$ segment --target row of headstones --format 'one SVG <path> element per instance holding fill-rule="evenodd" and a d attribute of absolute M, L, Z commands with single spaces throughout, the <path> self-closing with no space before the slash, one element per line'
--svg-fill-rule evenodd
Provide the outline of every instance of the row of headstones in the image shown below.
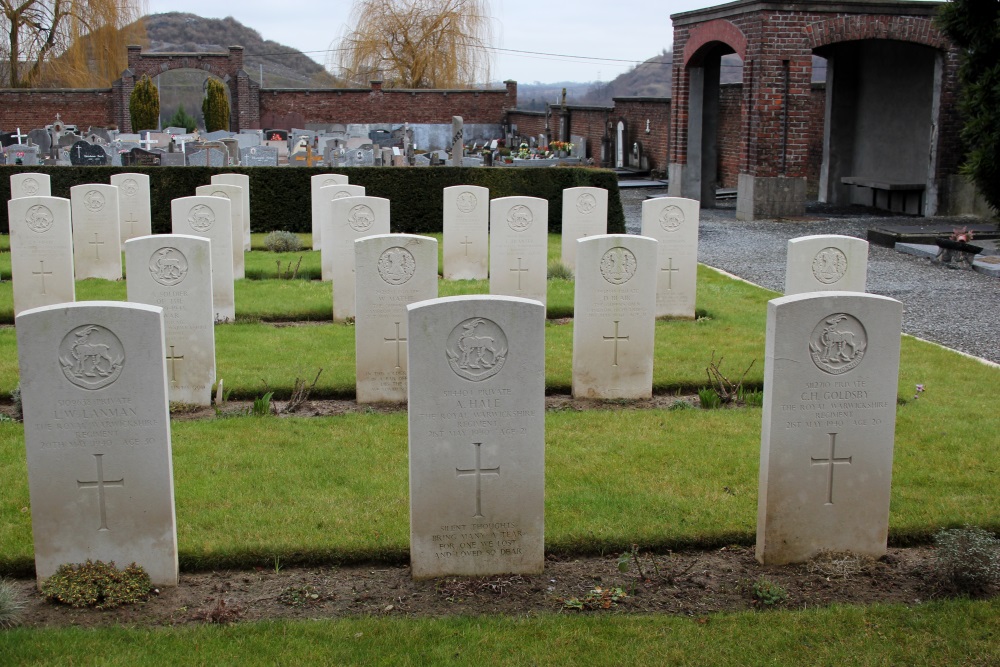
<path fill-rule="evenodd" d="M 162 308 L 132 303 L 100 302 L 49 306 L 24 312 L 16 319 L 36 569 L 40 583 L 62 564 L 98 559 L 143 565 L 155 585 L 176 585 L 178 570 L 168 393 L 167 351 Z M 408 305 L 409 388 L 410 546 L 413 577 L 541 573 L 544 566 L 544 340 L 545 306 L 534 300 L 495 296 L 463 296 L 426 301 Z M 901 303 L 885 297 L 847 292 L 821 292 L 778 298 L 768 304 L 757 529 L 757 559 L 768 565 L 803 561 L 822 551 L 845 551 L 878 557 L 886 551 L 901 323 Z M 611 236 L 588 242 L 596 247 Z"/>

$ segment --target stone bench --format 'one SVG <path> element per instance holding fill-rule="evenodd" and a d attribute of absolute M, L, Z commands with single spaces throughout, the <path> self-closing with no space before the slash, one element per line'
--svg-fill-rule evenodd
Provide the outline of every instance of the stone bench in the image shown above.
<path fill-rule="evenodd" d="M 923 194 L 927 185 L 923 183 L 915 183 L 857 176 L 846 176 L 841 178 L 841 183 L 871 189 L 872 194 L 871 201 L 872 207 L 891 211 L 923 215 Z"/>

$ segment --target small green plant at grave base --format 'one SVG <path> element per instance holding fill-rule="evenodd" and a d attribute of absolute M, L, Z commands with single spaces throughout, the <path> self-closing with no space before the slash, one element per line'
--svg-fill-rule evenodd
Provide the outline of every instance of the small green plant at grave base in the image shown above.
<path fill-rule="evenodd" d="M 591 590 L 582 598 L 570 598 L 563 601 L 563 607 L 568 610 L 581 611 L 588 611 L 606 609 L 610 609 L 617 606 L 619 602 L 630 596 L 621 587 L 608 588 L 596 587 Z"/>
<path fill-rule="evenodd" d="M 785 589 L 776 583 L 762 576 L 752 584 L 752 595 L 754 603 L 765 606 L 774 606 L 782 603 L 787 600 L 788 595 Z"/>
<path fill-rule="evenodd" d="M 148 575 L 142 567 L 133 563 L 123 570 L 118 570 L 113 561 L 108 563 L 87 560 L 84 564 L 65 564 L 60 566 L 53 575 L 42 584 L 41 590 L 48 600 L 76 607 L 93 607 L 100 610 L 109 609 L 146 600 L 153 589 Z"/>
<path fill-rule="evenodd" d="M 19 382 L 10 393 L 13 409 L 13 419 L 18 422 L 23 421 L 23 408 L 20 384 Z"/>
<path fill-rule="evenodd" d="M 254 400 L 250 410 L 250 415 L 259 417 L 264 416 L 268 416 L 272 414 L 272 402 L 273 392 L 267 392 L 262 396 L 255 399 Z"/>
<path fill-rule="evenodd" d="M 722 403 L 727 404 L 734 402 L 741 404 L 739 397 L 743 389 L 743 382 L 756 361 L 752 360 L 748 367 L 744 370 L 738 381 L 734 383 L 727 377 L 721 373 L 721 367 L 724 360 L 721 356 L 717 364 L 714 359 L 715 350 L 713 350 L 710 363 L 706 370 L 710 385 L 716 392 Z"/>
<path fill-rule="evenodd" d="M 18 594 L 16 589 L 12 583 L 5 580 L 0 579 L 0 628 L 9 628 L 17 625 L 20 621 L 24 605 Z"/>
<path fill-rule="evenodd" d="M 282 272 L 282 267 L 280 259 L 276 262 L 277 268 L 277 278 L 285 280 L 293 280 L 297 278 L 302 262 L 302 256 L 300 256 L 293 272 L 292 263 L 290 259 L 287 266 L 286 270 Z"/>
<path fill-rule="evenodd" d="M 193 616 L 196 620 L 200 620 L 211 623 L 224 625 L 236 622 L 242 615 L 243 609 L 237 605 L 228 605 L 224 599 L 220 597 L 214 605 L 203 608 Z"/>
<path fill-rule="evenodd" d="M 273 252 L 297 252 L 302 250 L 303 246 L 302 242 L 299 236 L 293 232 L 281 230 L 271 231 L 265 238 L 264 243 L 268 251 Z"/>
<path fill-rule="evenodd" d="M 937 573 L 945 585 L 960 593 L 972 595 L 980 594 L 993 585 L 1000 584 L 1000 541 L 991 533 L 980 528 L 967 526 L 959 529 L 944 529 L 935 534 L 934 541 L 937 548 L 935 567 Z"/>
<path fill-rule="evenodd" d="M 567 266 L 561 262 L 557 261 L 553 261 L 548 264 L 547 274 L 547 278 L 550 279 L 573 280 L 573 271 Z"/>
<path fill-rule="evenodd" d="M 722 407 L 722 399 L 714 388 L 704 388 L 698 390 L 699 402 L 701 408 L 707 410 L 717 409 Z"/>
<path fill-rule="evenodd" d="M 666 409 L 669 411 L 676 411 L 691 410 L 696 409 L 694 405 L 690 402 L 686 400 L 678 400 L 672 404 Z"/>
<path fill-rule="evenodd" d="M 284 590 L 277 598 L 278 602 L 290 606 L 297 607 L 301 607 L 321 600 L 323 596 L 313 587 L 308 585 L 297 587 L 290 587 Z"/>
<path fill-rule="evenodd" d="M 762 407 L 763 403 L 763 392 L 755 389 L 748 389 L 744 387 L 740 387 L 737 392 L 736 403 L 751 407 Z"/>

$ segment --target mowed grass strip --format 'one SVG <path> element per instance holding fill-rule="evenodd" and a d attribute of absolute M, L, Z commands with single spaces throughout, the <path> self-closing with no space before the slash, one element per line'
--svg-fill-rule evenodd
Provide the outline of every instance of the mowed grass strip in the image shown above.
<path fill-rule="evenodd" d="M 955 600 L 913 606 L 841 606 L 801 611 L 745 612 L 694 618 L 670 616 L 625 616 L 608 613 L 543 615 L 526 618 L 492 617 L 421 619 L 364 617 L 329 621 L 290 621 L 162 628 L 14 629 L 0 633 L 0 653 L 17 665 L 88 664 L 97 659 L 102 665 L 225 664 L 287 664 L 291 655 L 295 664 L 412 666 L 452 664 L 529 665 L 633 665 L 722 666 L 788 665 L 881 667 L 887 665 L 992 665 L 1000 663 L 1000 602 Z"/>

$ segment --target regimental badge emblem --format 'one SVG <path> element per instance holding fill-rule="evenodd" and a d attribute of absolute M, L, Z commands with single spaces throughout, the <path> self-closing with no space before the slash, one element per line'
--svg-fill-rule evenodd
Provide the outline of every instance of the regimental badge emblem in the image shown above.
<path fill-rule="evenodd" d="M 214 212 L 208 205 L 200 204 L 193 207 L 190 211 L 187 221 L 194 230 L 201 232 L 205 232 L 212 228 L 216 220 Z"/>
<path fill-rule="evenodd" d="M 210 196 L 217 197 L 225 198 L 225 199 L 229 200 L 230 198 L 228 194 L 222 191 L 214 191 L 216 192 L 212 192 Z"/>
<path fill-rule="evenodd" d="M 362 204 L 353 207 L 348 214 L 348 223 L 351 228 L 358 232 L 364 232 L 371 228 L 375 221 L 375 217 L 374 213 L 370 207 Z"/>
<path fill-rule="evenodd" d="M 323 187 L 337 185 L 337 181 L 334 179 L 326 179 L 326 180 L 322 182 L 321 187 Z"/>
<path fill-rule="evenodd" d="M 380 255 L 377 265 L 379 276 L 387 283 L 391 285 L 401 285 L 409 281 L 415 273 L 416 266 L 415 257 L 405 248 L 396 246 L 386 250 Z"/>
<path fill-rule="evenodd" d="M 332 199 L 338 199 L 345 198 L 350 196 L 352 195 L 348 192 L 343 190 L 341 190 L 332 195 Z"/>
<path fill-rule="evenodd" d="M 603 256 L 600 263 L 600 271 L 605 280 L 614 285 L 620 285 L 626 283 L 636 274 L 637 260 L 634 254 L 628 248 L 618 246 L 610 249 Z"/>
<path fill-rule="evenodd" d="M 681 208 L 675 205 L 667 205 L 662 211 L 660 215 L 660 224 L 663 229 L 668 232 L 674 232 L 678 230 L 685 220 L 684 212 Z"/>
<path fill-rule="evenodd" d="M 33 178 L 27 178 L 22 181 L 21 187 L 22 193 L 26 196 L 32 196 L 36 195 L 40 187 L 38 181 Z"/>
<path fill-rule="evenodd" d="M 99 212 L 105 207 L 105 199 L 102 193 L 96 190 L 92 190 L 87 192 L 84 196 L 83 201 L 86 209 L 92 212 Z"/>
<path fill-rule="evenodd" d="M 130 198 L 135 196 L 138 190 L 138 184 L 135 179 L 129 178 L 122 181 L 120 188 L 121 193 L 125 196 Z"/>
<path fill-rule="evenodd" d="M 584 215 L 588 215 L 594 212 L 597 207 L 597 199 L 591 194 L 586 192 L 577 197 L 576 207 L 579 213 Z"/>
<path fill-rule="evenodd" d="M 833 247 L 827 247 L 817 253 L 812 263 L 812 271 L 815 278 L 820 282 L 827 285 L 835 283 L 842 279 L 846 275 L 848 267 L 848 261 L 846 256 L 840 249 Z"/>
<path fill-rule="evenodd" d="M 530 209 L 524 205 L 516 205 L 509 210 L 507 217 L 507 221 L 510 228 L 516 232 L 522 232 L 529 228 L 533 220 L 533 215 Z"/>
<path fill-rule="evenodd" d="M 506 335 L 496 323 L 487 318 L 469 318 L 456 326 L 449 335 L 446 344 L 446 353 L 450 367 L 460 377 L 475 382 L 483 381 L 499 373 L 504 364 L 508 351 Z"/>
<path fill-rule="evenodd" d="M 96 390 L 109 386 L 117 380 L 124 366 L 125 356 L 123 347 L 117 336 L 105 327 L 98 325 L 84 325 L 69 332 L 63 339 L 59 348 L 59 361 L 64 375 L 73 385 L 88 390 Z"/>
<path fill-rule="evenodd" d="M 478 203 L 478 200 L 475 194 L 469 191 L 465 191 L 458 195 L 457 200 L 457 207 L 460 212 L 467 214 L 472 212 L 476 207 Z"/>
<path fill-rule="evenodd" d="M 809 344 L 811 358 L 819 369 L 829 374 L 838 375 L 848 372 L 860 364 L 865 354 L 868 340 L 865 328 L 858 319 L 848 314 L 838 313 L 826 317 L 817 324 L 812 333 Z"/>
<path fill-rule="evenodd" d="M 35 205 L 28 208 L 25 218 L 25 223 L 28 228 L 37 233 L 46 233 L 52 226 L 54 221 L 54 217 L 50 209 L 43 205 Z"/>
<path fill-rule="evenodd" d="M 158 283 L 165 286 L 173 286 L 182 282 L 188 273 L 189 265 L 187 260 L 183 253 L 174 247 L 163 247 L 154 252 L 150 259 L 149 266 L 150 276 Z"/>

